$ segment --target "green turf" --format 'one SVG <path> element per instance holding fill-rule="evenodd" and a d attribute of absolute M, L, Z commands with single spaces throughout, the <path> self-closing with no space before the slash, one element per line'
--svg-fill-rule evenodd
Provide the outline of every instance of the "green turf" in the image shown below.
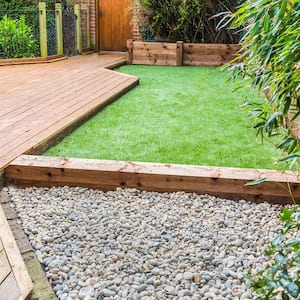
<path fill-rule="evenodd" d="M 260 168 L 274 168 L 272 163 L 279 155 L 269 143 L 262 144 L 255 137 L 255 132 L 249 128 L 248 112 L 240 107 L 246 96 L 259 99 L 256 93 L 252 89 L 247 88 L 233 92 L 233 86 L 226 82 L 227 74 L 216 68 L 204 67 L 165 67 L 143 66 L 123 66 L 119 71 L 140 77 L 140 85 L 109 106 L 70 135 L 57 145 L 46 152 L 45 155 L 119 160 L 203 165 L 218 166 Z"/>

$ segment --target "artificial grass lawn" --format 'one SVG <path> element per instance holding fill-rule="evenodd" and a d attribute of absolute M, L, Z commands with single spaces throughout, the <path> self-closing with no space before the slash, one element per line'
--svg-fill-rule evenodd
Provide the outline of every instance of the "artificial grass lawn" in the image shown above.
<path fill-rule="evenodd" d="M 279 152 L 274 150 L 273 146 L 266 142 L 262 144 L 255 136 L 255 132 L 251 130 L 246 110 L 240 107 L 246 96 L 260 100 L 256 92 L 249 88 L 242 89 L 235 92 L 232 91 L 234 86 L 226 82 L 226 73 L 216 68 L 208 67 L 166 67 L 144 66 L 123 66 L 118 71 L 140 77 L 140 85 L 119 99 L 64 139 L 62 142 L 48 150 L 44 155 L 104 159 L 185 164 L 272 169 L 274 160 L 279 157 Z"/>

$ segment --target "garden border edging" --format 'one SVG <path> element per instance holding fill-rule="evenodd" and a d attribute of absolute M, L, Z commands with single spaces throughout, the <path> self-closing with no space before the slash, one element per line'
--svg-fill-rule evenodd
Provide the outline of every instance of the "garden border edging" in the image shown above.
<path fill-rule="evenodd" d="M 106 190 L 113 190 L 119 187 L 124 188 L 136 188 L 140 190 L 163 192 L 193 192 L 199 194 L 208 194 L 234 200 L 243 199 L 259 203 L 266 201 L 276 204 L 292 204 L 293 202 L 288 192 L 290 190 L 297 203 L 300 203 L 300 180 L 298 172 L 287 171 L 283 173 L 282 171 L 199 166 L 133 162 L 86 159 L 22 155 L 13 161 L 4 171 L 5 184 L 21 187 L 29 187 L 78 186 Z M 258 185 L 246 185 L 249 181 L 266 178 L 266 181 Z"/>
<path fill-rule="evenodd" d="M 242 48 L 237 44 L 218 44 L 196 43 L 185 43 L 181 41 L 177 41 L 176 43 L 160 42 L 144 42 L 131 40 L 127 40 L 127 63 L 137 65 L 151 65 L 174 66 L 221 66 L 231 61 L 237 57 Z"/>
<path fill-rule="evenodd" d="M 68 58 L 64 55 L 51 55 L 53 56 L 41 57 L 16 58 L 6 59 L 0 59 L 0 66 L 15 65 L 30 64 L 49 63 L 55 62 L 66 59 Z"/>

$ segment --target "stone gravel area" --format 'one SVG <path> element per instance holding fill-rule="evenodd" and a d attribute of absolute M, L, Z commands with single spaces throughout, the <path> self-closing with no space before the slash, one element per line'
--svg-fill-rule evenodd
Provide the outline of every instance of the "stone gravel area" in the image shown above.
<path fill-rule="evenodd" d="M 38 188 L 16 189 L 9 186 L 8 191 L 17 211 L 22 224 L 55 292 L 60 299 L 82 299 L 86 300 L 117 299 L 147 300 L 156 299 L 179 299 L 183 300 L 210 299 L 244 300 L 253 298 L 244 281 L 244 273 L 251 269 L 260 270 L 266 263 L 263 253 L 271 239 L 280 231 L 281 227 L 277 219 L 282 207 L 265 203 L 255 204 L 244 201 L 233 201 L 221 199 L 212 196 L 191 194 L 182 192 L 172 193 L 142 192 L 132 189 L 119 189 L 115 191 L 105 192 L 84 188 Z"/>

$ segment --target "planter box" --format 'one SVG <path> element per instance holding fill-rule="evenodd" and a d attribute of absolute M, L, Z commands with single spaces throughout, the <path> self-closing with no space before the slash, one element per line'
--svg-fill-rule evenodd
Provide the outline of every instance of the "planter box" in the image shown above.
<path fill-rule="evenodd" d="M 235 58 L 241 49 L 241 45 L 231 44 L 204 44 L 184 43 L 180 41 L 176 43 L 154 42 L 139 42 L 128 39 L 127 44 L 128 51 L 127 56 L 127 64 L 148 65 L 175 66 L 218 66 L 223 65 Z"/>

